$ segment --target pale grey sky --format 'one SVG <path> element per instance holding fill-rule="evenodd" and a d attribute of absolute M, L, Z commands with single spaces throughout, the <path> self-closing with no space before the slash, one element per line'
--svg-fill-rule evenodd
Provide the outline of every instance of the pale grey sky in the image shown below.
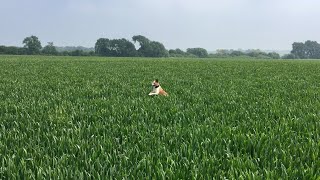
<path fill-rule="evenodd" d="M 150 39 L 163 43 L 167 49 L 178 48 L 185 49 L 191 47 L 203 47 L 210 51 L 218 49 L 255 49 L 290 50 L 293 42 L 299 41 L 314 40 L 320 42 L 320 24 L 318 20 L 320 16 L 320 0 L 315 0 L 0 0 L 0 14 L 1 18 L 0 35 L 0 45 L 11 45 L 22 46 L 22 42 L 25 37 L 32 35 L 39 37 L 43 46 L 52 41 L 57 46 L 80 46 L 93 47 L 97 39 L 101 37 L 110 38 L 123 38 L 130 39 L 134 35 L 143 35 Z"/>

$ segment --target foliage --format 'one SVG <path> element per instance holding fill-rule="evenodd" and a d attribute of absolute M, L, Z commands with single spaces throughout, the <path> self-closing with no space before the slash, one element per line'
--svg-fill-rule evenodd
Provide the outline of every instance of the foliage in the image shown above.
<path fill-rule="evenodd" d="M 119 57 L 133 57 L 137 55 L 137 53 L 134 44 L 127 40 L 123 38 L 124 39 L 116 39 L 110 40 L 106 38 L 102 38 L 98 39 L 95 45 L 95 53 L 100 56 Z"/>
<path fill-rule="evenodd" d="M 75 51 L 78 50 L 82 50 L 84 52 L 88 53 L 93 51 L 94 53 L 95 49 L 93 48 L 89 48 L 81 46 L 65 46 L 61 47 L 56 47 L 56 50 L 61 53 L 62 52 L 66 51 L 69 52 Z"/>
<path fill-rule="evenodd" d="M 229 54 L 232 56 L 242 56 L 246 54 L 241 51 L 233 51 Z"/>
<path fill-rule="evenodd" d="M 54 47 L 53 42 L 48 42 L 48 46 L 47 44 L 42 50 L 42 53 L 46 55 L 58 55 L 58 50 L 57 52 L 55 45 Z"/>
<path fill-rule="evenodd" d="M 290 53 L 291 54 L 286 54 L 282 56 L 282 59 L 296 59 L 295 55 Z"/>
<path fill-rule="evenodd" d="M 241 50 L 225 49 L 219 49 L 213 54 L 208 54 L 207 50 L 202 48 L 188 48 L 186 52 L 180 49 L 171 49 L 167 51 L 162 43 L 150 40 L 142 35 L 132 36 L 132 40 L 136 43 L 138 42 L 140 47 L 137 51 L 133 43 L 123 38 L 121 39 L 116 39 L 100 38 L 96 41 L 94 52 L 92 48 L 87 48 L 79 46 L 77 47 L 61 47 L 57 48 L 53 46 L 53 42 L 47 43 L 49 44 L 42 49 L 41 53 L 45 55 L 77 56 L 92 56 L 96 55 L 100 56 L 119 57 L 134 57 L 138 56 L 145 57 L 175 57 L 198 58 L 196 57 L 205 58 L 218 58 L 241 57 L 250 57 L 258 59 L 281 59 L 280 55 L 275 52 L 264 52 L 258 49 L 250 49 L 245 51 Z M 281 58 L 285 59 L 320 59 L 320 45 L 315 41 L 308 40 L 305 43 L 297 42 L 292 43 L 292 50 L 290 54 L 286 54 Z M 23 48 L 10 46 L 11 47 L 4 46 L 0 46 L 0 54 L 22 55 L 26 54 L 33 55 L 39 55 L 42 47 L 38 37 L 34 36 L 24 38 L 23 42 L 24 46 Z"/>
<path fill-rule="evenodd" d="M 100 56 L 119 57 L 133 57 L 137 56 L 150 57 L 168 57 L 168 53 L 163 44 L 160 43 L 155 41 L 151 41 L 145 37 L 140 35 L 136 36 L 133 36 L 133 41 L 139 43 L 140 47 L 138 50 L 136 50 L 134 44 L 127 40 L 123 38 L 121 39 L 113 39 L 111 40 L 107 38 L 102 38 L 98 39 L 95 45 L 95 53 Z"/>
<path fill-rule="evenodd" d="M 320 61 L 274 61 L 222 59 L 213 60 L 183 59 L 112 58 L 88 57 L 0 56 L 0 145 L 0 179 L 317 179 L 320 175 L 320 112 Z M 169 97 L 148 97 L 150 82 L 155 78 L 159 78 L 162 86 L 169 93 Z"/>
<path fill-rule="evenodd" d="M 25 48 L 18 47 L 12 46 L 0 46 L 0 54 L 4 54 L 19 55 L 23 55 L 27 53 L 27 49 Z"/>
<path fill-rule="evenodd" d="M 221 58 L 240 57 L 244 57 L 248 58 L 249 57 L 257 59 L 280 59 L 280 55 L 279 54 L 275 52 L 271 52 L 267 53 L 262 51 L 258 49 L 250 49 L 245 51 L 241 50 L 238 50 L 218 49 L 216 53 L 214 54 L 209 54 L 209 57 L 214 58 Z"/>
<path fill-rule="evenodd" d="M 38 38 L 38 37 L 31 35 L 33 36 L 27 37 L 23 40 L 24 47 L 27 49 L 27 54 L 32 55 L 40 54 L 40 50 L 42 49 L 41 43 Z"/>
<path fill-rule="evenodd" d="M 168 57 L 169 55 L 168 51 L 167 51 L 162 43 L 154 41 L 150 41 L 149 39 L 145 37 L 140 35 L 135 35 L 137 36 L 133 36 L 132 39 L 135 43 L 138 42 L 140 46 L 138 50 L 138 54 L 143 57 Z"/>
<path fill-rule="evenodd" d="M 133 43 L 123 38 L 121 39 L 117 39 L 111 40 L 110 45 L 111 43 L 111 51 L 112 56 L 117 57 L 135 57 L 137 54 L 135 47 Z"/>
<path fill-rule="evenodd" d="M 267 56 L 273 59 L 280 59 L 280 55 L 278 53 L 272 52 L 270 53 L 268 53 Z"/>
<path fill-rule="evenodd" d="M 309 40 L 304 43 L 300 42 L 294 42 L 292 45 L 292 49 L 291 54 L 297 59 L 320 59 L 320 44 L 319 44 L 315 41 L 311 41 Z"/>
<path fill-rule="evenodd" d="M 96 43 L 95 46 L 95 53 L 100 56 L 109 56 L 107 55 L 111 54 L 109 47 L 110 47 L 110 40 L 107 38 L 99 38 Z"/>
<path fill-rule="evenodd" d="M 196 55 L 185 52 L 182 50 L 178 48 L 177 49 L 173 50 L 175 49 L 170 49 L 169 52 L 168 51 L 170 57 L 184 57 L 193 58 L 197 58 L 197 57 Z"/>
<path fill-rule="evenodd" d="M 186 53 L 182 50 L 178 48 L 177 49 L 173 50 L 175 49 L 170 49 L 169 52 L 170 55 L 174 54 L 185 55 Z"/>
<path fill-rule="evenodd" d="M 200 58 L 204 58 L 209 56 L 208 55 L 207 50 L 206 50 L 202 48 L 188 48 L 187 51 L 187 53 L 192 54 Z"/>

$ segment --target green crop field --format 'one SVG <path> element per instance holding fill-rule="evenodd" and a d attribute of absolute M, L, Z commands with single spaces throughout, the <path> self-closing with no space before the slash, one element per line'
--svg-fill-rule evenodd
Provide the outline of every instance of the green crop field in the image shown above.
<path fill-rule="evenodd" d="M 320 179 L 320 61 L 312 60 L 289 61 L 279 60 L 220 59 L 169 59 L 73 57 L 17 56 L 0 56 L 0 179 L 183 179 L 316 179 Z M 163 88 L 169 93 L 169 97 L 149 97 L 151 82 L 157 77 Z"/>

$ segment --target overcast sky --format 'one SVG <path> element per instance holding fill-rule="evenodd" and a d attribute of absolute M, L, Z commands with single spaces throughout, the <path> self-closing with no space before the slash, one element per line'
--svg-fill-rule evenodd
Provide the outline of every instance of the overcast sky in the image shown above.
<path fill-rule="evenodd" d="M 78 46 L 93 47 L 97 39 L 102 37 L 109 38 L 123 38 L 130 39 L 134 35 L 143 35 L 150 39 L 163 43 L 167 49 L 178 48 L 185 49 L 191 47 L 203 47 L 210 51 L 218 49 L 253 49 L 290 50 L 292 42 L 303 42 L 307 40 L 314 40 L 320 42 L 320 0 L 315 0 L 0 0 L 0 45 L 12 45 L 21 46 L 24 38 L 31 35 L 37 36 L 44 46 L 51 41 L 58 46 Z"/>

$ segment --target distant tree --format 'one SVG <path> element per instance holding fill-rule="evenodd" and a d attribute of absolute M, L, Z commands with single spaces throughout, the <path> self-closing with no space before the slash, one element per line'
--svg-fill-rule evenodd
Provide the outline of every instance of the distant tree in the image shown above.
<path fill-rule="evenodd" d="M 258 59 L 279 59 L 280 57 L 280 55 L 279 54 L 275 52 L 267 53 L 262 51 L 258 49 L 251 49 L 243 51 L 244 50 L 236 50 L 218 49 L 216 53 L 214 54 L 209 54 L 209 57 L 216 58 L 223 58 L 234 57 L 243 56 L 252 57 Z"/>
<path fill-rule="evenodd" d="M 95 52 L 93 51 L 89 51 L 88 54 L 90 56 L 94 56 L 95 54 Z"/>
<path fill-rule="evenodd" d="M 267 54 L 258 49 L 248 49 L 250 50 L 246 50 L 246 54 L 251 57 L 255 57 L 255 58 L 263 56 L 263 55 L 266 56 Z"/>
<path fill-rule="evenodd" d="M 262 52 L 258 52 L 256 58 L 261 59 L 271 59 L 273 58 L 269 56 L 268 53 L 264 52 L 260 51 Z"/>
<path fill-rule="evenodd" d="M 294 54 L 290 53 L 291 54 L 286 54 L 282 56 L 282 59 L 296 59 L 296 58 Z"/>
<path fill-rule="evenodd" d="M 143 36 L 139 35 L 135 36 L 133 36 L 132 39 L 135 43 L 138 42 L 140 46 L 140 47 L 138 50 L 138 52 L 139 56 L 150 57 L 168 57 L 169 54 L 162 43 L 154 41 L 151 41 L 147 38 Z"/>
<path fill-rule="evenodd" d="M 6 46 L 0 46 L 0 54 L 6 54 Z"/>
<path fill-rule="evenodd" d="M 240 51 L 232 51 L 230 55 L 233 56 L 241 56 L 246 54 Z"/>
<path fill-rule="evenodd" d="M 95 45 L 95 54 L 99 55 L 100 56 L 107 56 L 111 54 L 110 50 L 109 46 L 110 48 L 110 40 L 106 38 L 101 38 L 99 39 L 98 39 Z"/>
<path fill-rule="evenodd" d="M 306 55 L 306 58 L 315 59 L 316 59 L 320 58 L 320 45 L 315 41 L 311 41 L 309 40 L 304 43 L 304 47 Z"/>
<path fill-rule="evenodd" d="M 148 57 L 150 53 L 151 49 L 150 44 L 150 40 L 147 38 L 141 35 L 135 35 L 137 36 L 133 36 L 132 39 L 134 42 L 134 43 L 138 42 L 140 46 L 138 50 L 137 49 L 139 56 L 143 56 Z"/>
<path fill-rule="evenodd" d="M 230 54 L 230 51 L 226 49 L 219 49 L 216 51 L 216 55 L 217 54 L 221 56 L 225 56 Z"/>
<path fill-rule="evenodd" d="M 69 56 L 70 54 L 70 52 L 68 51 L 63 51 L 59 53 L 60 55 L 65 56 Z"/>
<path fill-rule="evenodd" d="M 58 50 L 57 52 L 55 45 L 54 47 L 53 42 L 48 42 L 48 46 L 47 44 L 42 50 L 42 53 L 46 55 L 57 55 L 58 54 Z"/>
<path fill-rule="evenodd" d="M 56 47 L 56 50 L 59 52 L 67 51 L 70 52 L 77 50 L 83 50 L 85 52 L 95 51 L 95 49 L 93 48 L 89 48 L 81 46 L 66 46 L 62 47 Z"/>
<path fill-rule="evenodd" d="M 168 57 L 169 55 L 168 51 L 167 51 L 162 43 L 154 41 L 151 41 L 150 44 L 150 50 L 148 54 L 148 57 Z"/>
<path fill-rule="evenodd" d="M 116 39 L 110 40 L 106 38 L 102 38 L 98 39 L 95 45 L 95 54 L 100 55 L 98 56 L 103 56 L 122 57 L 133 57 L 137 55 L 137 53 L 135 47 L 133 43 L 123 38 L 121 39 Z"/>
<path fill-rule="evenodd" d="M 27 54 L 31 54 L 32 55 L 36 54 L 40 54 L 41 47 L 42 49 L 41 43 L 38 39 L 38 37 L 34 36 L 29 36 L 31 37 L 26 37 L 23 41 L 24 46 L 27 50 Z"/>
<path fill-rule="evenodd" d="M 86 55 L 83 50 L 77 50 L 69 52 L 70 56 L 85 56 Z"/>
<path fill-rule="evenodd" d="M 300 42 L 294 42 L 292 45 L 292 49 L 291 54 L 294 55 L 295 58 L 300 59 L 320 59 L 320 44 L 319 44 L 315 41 L 311 41 L 309 40 L 304 43 Z"/>
<path fill-rule="evenodd" d="M 307 56 L 304 44 L 305 43 L 295 42 L 292 45 L 292 49 L 291 54 L 293 54 L 296 58 L 300 59 L 299 58 L 303 59 L 308 57 Z"/>
<path fill-rule="evenodd" d="M 22 55 L 27 53 L 26 50 L 26 48 L 22 48 L 13 46 L 0 46 L 0 54 L 4 54 L 17 55 Z"/>
<path fill-rule="evenodd" d="M 16 51 L 18 55 L 26 55 L 27 53 L 27 49 L 23 47 L 22 48 L 20 47 L 14 47 L 18 50 Z"/>
<path fill-rule="evenodd" d="M 207 50 L 206 50 L 202 48 L 188 48 L 187 51 L 187 53 L 189 53 L 201 58 L 209 57 L 208 56 Z"/>
<path fill-rule="evenodd" d="M 277 53 L 275 52 L 271 52 L 267 54 L 270 58 L 275 59 L 280 59 L 280 55 Z"/>
<path fill-rule="evenodd" d="M 183 54 L 187 53 L 182 50 L 178 48 L 175 50 L 177 55 L 178 54 L 185 55 Z"/>
<path fill-rule="evenodd" d="M 109 48 L 111 56 L 120 57 L 133 57 L 137 55 L 137 52 L 133 43 L 123 38 L 121 39 L 117 39 L 111 40 L 108 48 Z"/>
<path fill-rule="evenodd" d="M 133 36 L 132 39 L 136 44 L 137 41 L 140 45 L 140 48 L 146 46 L 150 43 L 150 40 L 147 38 L 141 35 L 135 35 L 137 36 Z"/>
<path fill-rule="evenodd" d="M 176 51 L 173 49 L 171 49 L 168 51 L 170 55 L 172 54 L 176 54 Z"/>
<path fill-rule="evenodd" d="M 169 55 L 169 56 L 174 57 L 184 57 L 188 56 L 188 54 L 182 50 L 178 48 L 176 49 L 171 49 L 168 51 Z"/>

